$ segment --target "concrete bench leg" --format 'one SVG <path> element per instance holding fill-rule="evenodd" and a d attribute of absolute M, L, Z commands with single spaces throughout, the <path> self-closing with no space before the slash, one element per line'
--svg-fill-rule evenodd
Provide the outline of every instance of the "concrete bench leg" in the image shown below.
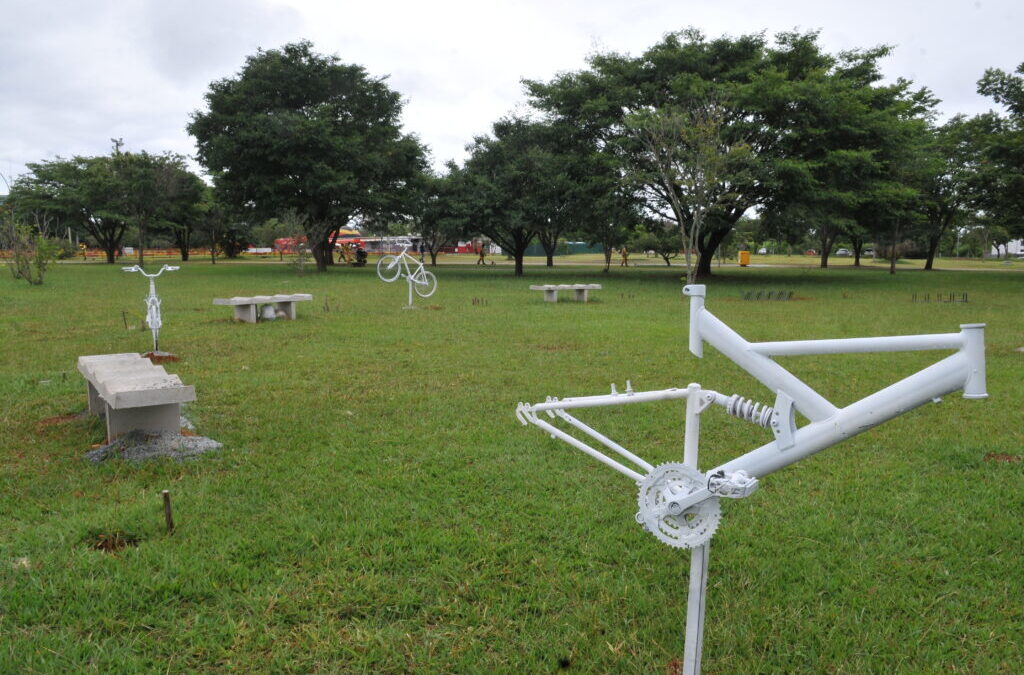
<path fill-rule="evenodd" d="M 558 291 L 554 289 L 545 289 L 544 292 L 544 300 L 547 302 L 557 302 L 557 295 Z"/>
<path fill-rule="evenodd" d="M 295 320 L 296 318 L 296 313 L 295 302 L 289 301 L 285 301 L 276 303 L 276 309 L 279 311 L 283 311 L 288 319 Z"/>
<path fill-rule="evenodd" d="M 116 410 L 106 406 L 107 442 L 111 442 L 121 435 L 135 429 L 150 431 L 172 431 L 176 433 L 180 431 L 180 403 L 168 404 Z"/>
<path fill-rule="evenodd" d="M 250 323 L 257 323 L 257 307 L 254 303 L 250 305 L 234 305 L 234 319 Z"/>
<path fill-rule="evenodd" d="M 588 289 L 575 289 L 576 296 L 576 300 L 584 303 L 588 302 Z"/>
<path fill-rule="evenodd" d="M 88 412 L 93 415 L 104 415 L 106 410 L 106 405 L 91 382 L 86 380 L 88 403 Z"/>

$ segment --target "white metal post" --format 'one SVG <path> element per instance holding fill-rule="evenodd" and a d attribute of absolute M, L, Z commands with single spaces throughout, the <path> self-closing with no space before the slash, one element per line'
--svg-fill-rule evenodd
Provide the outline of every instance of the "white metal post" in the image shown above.
<path fill-rule="evenodd" d="M 684 659 L 682 671 L 682 675 L 698 675 L 701 668 L 702 648 L 706 601 L 705 603 L 710 541 L 692 549 L 689 573 L 689 584 L 685 633 Z M 698 471 L 698 449 L 700 426 L 700 416 L 702 401 L 700 385 L 692 383 L 687 386 L 688 395 L 686 409 L 684 437 L 684 463 Z"/>

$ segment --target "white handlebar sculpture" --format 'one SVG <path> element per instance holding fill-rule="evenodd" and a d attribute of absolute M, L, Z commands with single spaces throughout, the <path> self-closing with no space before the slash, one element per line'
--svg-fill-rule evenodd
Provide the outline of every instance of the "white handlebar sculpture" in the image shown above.
<path fill-rule="evenodd" d="M 758 479 L 960 388 L 965 399 L 986 398 L 983 324 L 963 324 L 959 333 L 863 338 L 750 343 L 704 308 L 705 285 L 687 285 L 682 293 L 690 297 L 689 350 L 698 357 L 703 356 L 703 342 L 709 343 L 777 394 L 773 408 L 736 395 L 728 396 L 690 384 L 686 389 L 635 392 L 628 381 L 624 393 L 618 393 L 613 384 L 611 394 L 561 399 L 550 397 L 542 404 L 518 404 L 515 415 L 523 425 L 532 424 L 634 480 L 639 486 L 637 521 L 659 540 L 673 547 L 692 549 L 683 669 L 686 675 L 700 673 L 709 542 L 721 519 L 719 498 L 745 498 L 758 488 Z M 785 356 L 920 350 L 957 350 L 953 354 L 908 377 L 840 409 L 769 357 Z M 668 463 L 655 467 L 566 412 L 570 409 L 596 407 L 686 398 L 684 463 Z M 727 413 L 771 430 L 776 439 L 702 474 L 697 467 L 700 414 L 713 403 L 724 408 Z M 545 412 L 552 421 L 561 420 L 641 469 L 633 470 L 538 416 Z M 811 421 L 797 430 L 794 412 L 800 412 Z"/>
<path fill-rule="evenodd" d="M 153 352 L 158 353 L 159 331 L 162 325 L 160 308 L 161 302 L 156 294 L 154 279 L 165 271 L 177 271 L 181 267 L 164 265 L 154 274 L 147 274 L 139 265 L 121 268 L 126 272 L 138 272 L 149 279 L 149 294 L 145 299 L 147 310 L 146 322 L 153 335 Z"/>

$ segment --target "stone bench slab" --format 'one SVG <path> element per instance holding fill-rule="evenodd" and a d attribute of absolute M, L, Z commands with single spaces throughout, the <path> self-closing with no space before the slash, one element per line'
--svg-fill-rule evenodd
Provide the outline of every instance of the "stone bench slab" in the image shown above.
<path fill-rule="evenodd" d="M 138 354 L 111 354 L 79 357 L 78 370 L 86 380 L 89 409 L 92 414 L 105 415 L 107 424 L 107 441 L 111 442 L 125 432 L 136 429 L 151 431 L 178 431 L 180 424 L 180 404 L 196 400 L 195 390 L 193 386 L 183 384 L 177 375 L 169 374 L 163 368 Z"/>
<path fill-rule="evenodd" d="M 575 291 L 576 300 L 582 302 L 588 302 L 588 292 L 591 290 L 599 290 L 603 287 L 599 284 L 548 284 L 546 285 L 531 285 L 530 290 L 539 290 L 544 292 L 544 300 L 547 302 L 557 302 L 558 292 L 564 290 L 568 291 L 570 290 Z"/>
<path fill-rule="evenodd" d="M 236 296 L 229 298 L 213 298 L 213 305 L 234 307 L 234 319 L 250 323 L 256 323 L 258 318 L 258 306 L 273 304 L 290 319 L 296 319 L 295 302 L 312 300 L 312 294 L 299 293 L 301 294 L 285 294 L 250 296 Z"/>

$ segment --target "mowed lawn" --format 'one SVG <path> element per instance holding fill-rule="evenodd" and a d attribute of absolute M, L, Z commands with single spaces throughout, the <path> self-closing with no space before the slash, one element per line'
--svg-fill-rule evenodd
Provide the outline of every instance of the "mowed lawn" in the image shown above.
<path fill-rule="evenodd" d="M 701 361 L 687 352 L 687 306 L 680 296 L 682 268 L 531 267 L 517 280 L 508 267 L 440 266 L 438 293 L 407 312 L 405 283 L 383 284 L 369 267 L 300 276 L 284 264 L 210 264 L 197 261 L 157 280 L 165 314 L 161 346 L 183 358 L 165 367 L 196 387 L 198 400 L 186 410 L 200 433 L 225 443 L 224 449 L 195 461 L 91 464 L 82 457 L 105 434 L 99 418 L 51 419 L 83 411 L 86 391 L 74 364 L 79 355 L 149 350 L 150 334 L 140 330 L 146 281 L 102 264 L 57 266 L 37 288 L 0 274 L 0 672 L 274 671 L 285 672 L 671 672 L 682 656 L 688 553 L 663 546 L 635 523 L 636 488 L 629 480 L 513 417 L 516 402 L 608 392 L 610 383 L 652 390 L 691 383 L 772 403 L 775 396 L 710 347 Z M 989 400 L 972 402 L 952 394 L 764 479 L 755 496 L 723 504 L 723 521 L 712 542 L 704 660 L 705 673 L 832 672 L 1024 672 L 1024 352 L 1024 275 L 1016 272 L 948 272 L 722 268 L 708 286 L 707 307 L 749 340 L 775 340 L 957 331 L 960 323 L 986 322 Z M 940 352 L 789 358 L 781 361 L 839 405 L 847 404 L 942 358 Z M 681 460 L 683 402 L 581 412 L 582 419 L 654 463 Z M 712 408 L 702 417 L 702 467 L 709 467 L 769 441 L 771 433 Z M 234 324 L 229 308 L 211 306 L 212 297 L 309 291 L 315 300 L 298 305 L 298 321 Z M 529 283 L 602 282 L 589 304 L 545 303 Z M 912 294 L 968 292 L 968 304 L 912 303 Z M 793 290 L 790 302 L 743 302 L 743 290 Z M 96 539 L 115 534 L 138 544 L 113 553 L 93 549 Z M 177 531 L 165 534 L 160 493 L 172 493 Z"/>

